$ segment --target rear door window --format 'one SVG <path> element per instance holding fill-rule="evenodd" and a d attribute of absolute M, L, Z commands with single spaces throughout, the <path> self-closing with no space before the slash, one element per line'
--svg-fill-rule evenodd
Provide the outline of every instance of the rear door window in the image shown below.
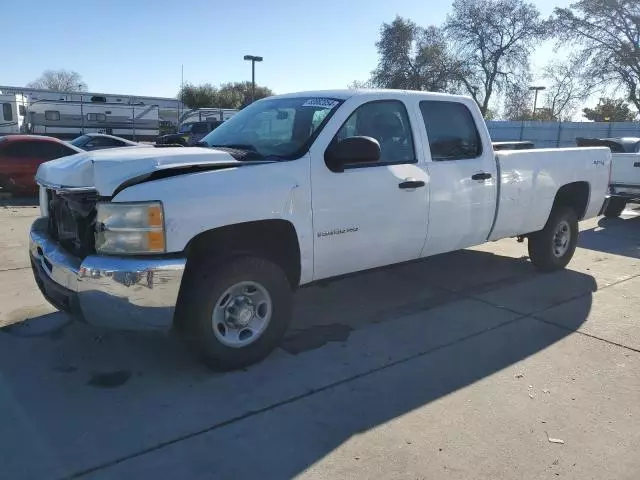
<path fill-rule="evenodd" d="M 432 161 L 440 161 L 470 159 L 479 157 L 482 152 L 481 139 L 471 112 L 466 106 L 458 102 L 440 101 L 423 101 L 419 103 L 428 138 Z"/>
<path fill-rule="evenodd" d="M 37 142 L 27 141 L 22 141 L 20 142 L 12 142 L 7 145 L 2 151 L 3 155 L 11 159 L 22 160 L 20 159 L 34 158 L 37 152 L 35 150 Z"/>

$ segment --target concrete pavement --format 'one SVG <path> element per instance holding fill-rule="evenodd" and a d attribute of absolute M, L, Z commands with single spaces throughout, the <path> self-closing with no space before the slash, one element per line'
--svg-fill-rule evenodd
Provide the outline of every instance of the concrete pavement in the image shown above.
<path fill-rule="evenodd" d="M 262 363 L 242 372 L 214 375 L 195 362 L 177 339 L 157 335 L 108 331 L 66 321 L 66 317 L 47 306 L 37 291 L 26 262 L 25 231 L 36 211 L 27 207 L 0 208 L 0 325 L 25 320 L 0 331 L 0 474 L 2 478 L 314 478 L 637 478 L 640 462 L 640 295 L 640 216 L 583 222 L 580 246 L 568 270 L 549 275 L 536 274 L 526 259 L 526 246 L 506 240 L 388 270 L 369 273 L 300 291 L 297 297 L 296 316 L 283 347 Z"/>

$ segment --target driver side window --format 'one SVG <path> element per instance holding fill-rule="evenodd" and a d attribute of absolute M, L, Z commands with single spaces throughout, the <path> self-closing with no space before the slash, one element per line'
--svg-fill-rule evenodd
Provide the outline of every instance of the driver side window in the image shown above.
<path fill-rule="evenodd" d="M 373 101 L 362 105 L 355 110 L 342 126 L 334 138 L 332 143 L 337 142 L 349 137 L 360 136 L 367 136 L 376 139 L 380 145 L 381 151 L 380 162 L 372 166 L 413 163 L 417 163 L 411 128 L 406 108 L 402 102 L 395 100 L 386 100 L 382 101 Z"/>

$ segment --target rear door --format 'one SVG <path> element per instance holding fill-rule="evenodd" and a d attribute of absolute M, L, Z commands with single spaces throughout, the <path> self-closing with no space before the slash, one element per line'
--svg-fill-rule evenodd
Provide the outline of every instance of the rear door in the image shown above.
<path fill-rule="evenodd" d="M 492 226 L 496 206 L 497 180 L 496 165 L 486 131 L 482 123 L 487 141 L 483 146 L 483 136 L 477 126 L 482 120 L 477 109 L 471 109 L 462 102 L 448 100 L 422 100 L 419 104 L 422 131 L 427 140 L 424 144 L 429 146 L 430 160 L 428 167 L 431 183 L 429 229 L 422 255 L 426 256 L 464 248 L 485 242 Z"/>

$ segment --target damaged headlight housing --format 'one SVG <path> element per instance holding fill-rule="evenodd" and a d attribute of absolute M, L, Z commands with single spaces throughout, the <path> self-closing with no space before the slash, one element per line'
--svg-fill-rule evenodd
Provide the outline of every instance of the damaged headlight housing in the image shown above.
<path fill-rule="evenodd" d="M 115 203 L 97 203 L 95 245 L 97 253 L 112 254 L 154 254 L 166 252 L 164 221 L 164 215 L 162 202 Z"/>

